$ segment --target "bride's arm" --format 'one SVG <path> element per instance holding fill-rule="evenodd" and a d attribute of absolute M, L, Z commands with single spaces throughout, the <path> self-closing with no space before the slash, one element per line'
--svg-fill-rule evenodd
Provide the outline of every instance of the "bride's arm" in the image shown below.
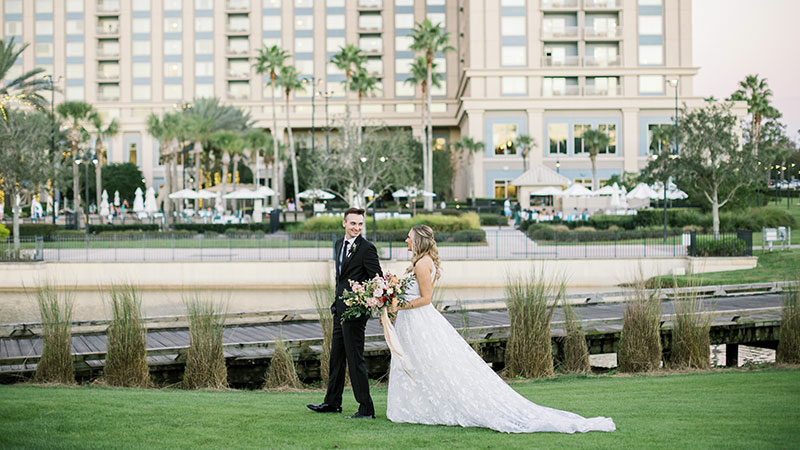
<path fill-rule="evenodd" d="M 419 285 L 420 296 L 412 300 L 399 308 L 400 309 L 411 309 L 421 307 L 430 304 L 432 300 L 433 286 L 433 281 L 431 275 L 433 268 L 433 262 L 429 257 L 425 257 L 418 261 L 414 268 L 416 279 Z"/>

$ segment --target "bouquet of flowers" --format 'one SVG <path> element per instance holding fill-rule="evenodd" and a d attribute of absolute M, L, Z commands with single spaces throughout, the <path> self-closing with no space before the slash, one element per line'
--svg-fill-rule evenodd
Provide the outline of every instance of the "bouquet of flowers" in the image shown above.
<path fill-rule="evenodd" d="M 382 309 L 387 307 L 397 300 L 399 306 L 403 306 L 403 295 L 406 290 L 410 277 L 401 278 L 387 271 L 383 276 L 378 275 L 362 283 L 350 280 L 351 291 L 344 291 L 343 300 L 348 307 L 342 315 L 342 321 L 380 313 Z"/>

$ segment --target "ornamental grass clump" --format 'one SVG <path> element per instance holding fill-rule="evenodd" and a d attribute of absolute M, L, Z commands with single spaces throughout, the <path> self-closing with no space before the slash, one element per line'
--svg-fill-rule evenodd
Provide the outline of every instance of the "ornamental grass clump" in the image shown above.
<path fill-rule="evenodd" d="M 225 320 L 225 308 L 216 304 L 214 300 L 196 297 L 184 300 L 186 308 L 189 324 L 190 344 L 186 354 L 186 364 L 182 387 L 186 389 L 223 389 L 228 387 L 226 362 L 223 351 L 223 335 Z"/>
<path fill-rule="evenodd" d="M 661 312 L 660 289 L 646 290 L 644 281 L 641 276 L 635 283 L 634 288 L 626 300 L 623 316 L 623 327 L 619 344 L 618 357 L 619 370 L 623 372 L 635 373 L 652 371 L 660 367 L 662 349 L 660 335 Z"/>
<path fill-rule="evenodd" d="M 457 299 L 456 306 L 461 316 L 461 328 L 459 331 L 462 337 L 478 355 L 482 356 L 482 351 L 479 342 L 474 341 L 475 338 L 471 329 L 471 322 L 468 309 L 466 307 L 460 300 Z"/>
<path fill-rule="evenodd" d="M 564 355 L 559 368 L 564 372 L 575 374 L 585 374 L 591 371 L 588 348 L 585 334 L 580 326 L 577 316 L 572 305 L 563 296 L 562 301 L 562 310 L 564 314 L 564 325 L 566 334 L 563 343 L 563 347 Z"/>
<path fill-rule="evenodd" d="M 800 304 L 800 285 L 797 285 L 785 293 L 783 298 L 782 313 L 778 346 L 776 356 L 776 362 L 788 364 L 800 364 Z"/>
<path fill-rule="evenodd" d="M 537 378 L 551 376 L 554 371 L 550 328 L 555 306 L 565 293 L 565 283 L 545 278 L 543 272 L 509 277 L 506 287 L 507 307 L 510 323 L 510 332 L 505 351 L 506 376 L 513 377 Z"/>
<path fill-rule="evenodd" d="M 71 350 L 71 327 L 74 298 L 74 294 L 70 291 L 59 291 L 53 283 L 45 282 L 36 287 L 34 292 L 40 313 L 42 326 L 41 336 L 42 340 L 42 353 L 37 365 L 34 381 L 44 383 L 74 384 L 75 380 Z"/>
<path fill-rule="evenodd" d="M 268 368 L 264 389 L 269 390 L 294 389 L 298 389 L 302 387 L 297 374 L 293 359 L 285 347 L 282 338 L 276 340 L 274 353 Z"/>
<path fill-rule="evenodd" d="M 330 374 L 330 353 L 332 340 L 333 322 L 333 317 L 330 311 L 330 305 L 333 303 L 335 295 L 335 288 L 328 283 L 313 283 L 310 291 L 310 295 L 314 303 L 318 315 L 318 319 L 322 330 L 323 340 L 319 358 L 320 364 L 320 375 L 323 385 L 327 385 Z"/>
<path fill-rule="evenodd" d="M 107 331 L 108 340 L 104 374 L 105 380 L 109 385 L 131 387 L 147 387 L 151 385 L 146 357 L 146 332 L 141 314 L 141 295 L 132 284 L 111 285 L 109 303 L 112 314 L 112 321 Z"/>
<path fill-rule="evenodd" d="M 673 321 L 672 342 L 670 361 L 670 367 L 678 369 L 692 368 L 699 369 L 710 369 L 710 333 L 711 317 L 701 299 L 699 299 L 697 290 L 691 289 L 676 295 L 673 303 L 675 311 L 675 317 Z M 674 284 L 677 293 L 677 280 Z M 693 288 L 700 284 L 695 282 Z"/>

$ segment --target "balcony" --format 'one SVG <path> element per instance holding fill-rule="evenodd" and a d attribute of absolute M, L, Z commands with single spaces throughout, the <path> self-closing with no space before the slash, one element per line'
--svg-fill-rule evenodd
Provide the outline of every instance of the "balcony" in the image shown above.
<path fill-rule="evenodd" d="M 593 11 L 598 10 L 617 10 L 621 9 L 621 0 L 584 0 L 584 9 Z"/>
<path fill-rule="evenodd" d="M 564 56 L 562 57 L 546 56 L 542 58 L 542 67 L 576 67 L 580 65 L 580 58 L 576 55 L 572 56 Z"/>
<path fill-rule="evenodd" d="M 235 25 L 228 24 L 226 27 L 226 35 L 249 35 L 250 33 L 249 26 Z"/>
<path fill-rule="evenodd" d="M 241 80 L 246 80 L 250 78 L 250 73 L 248 72 L 239 71 L 233 70 L 229 70 L 226 72 L 226 76 L 228 79 Z"/>
<path fill-rule="evenodd" d="M 227 0 L 225 6 L 226 11 L 239 12 L 243 12 L 250 11 L 251 6 L 249 0 Z"/>
<path fill-rule="evenodd" d="M 542 29 L 542 40 L 555 40 L 560 39 L 573 40 L 577 39 L 579 34 L 579 30 L 577 26 L 568 26 L 558 29 Z"/>
<path fill-rule="evenodd" d="M 119 14 L 120 8 L 120 4 L 119 0 L 98 0 L 97 5 L 96 12 L 100 15 L 106 15 L 110 14 L 114 15 Z"/>
<path fill-rule="evenodd" d="M 622 59 L 620 55 L 605 55 L 601 56 L 593 55 L 585 55 L 584 58 L 584 66 L 591 67 L 618 67 L 622 65 Z"/>
<path fill-rule="evenodd" d="M 249 56 L 250 51 L 249 48 L 232 48 L 228 47 L 227 49 L 226 47 L 226 55 L 230 56 L 231 57 L 236 57 Z"/>
<path fill-rule="evenodd" d="M 586 85 L 584 88 L 584 96 L 622 96 L 622 86 L 618 85 L 602 87 L 598 87 L 593 85 Z"/>
<path fill-rule="evenodd" d="M 119 59 L 120 55 L 120 51 L 118 47 L 116 48 L 112 48 L 106 49 L 102 48 L 98 48 L 97 53 L 97 59 Z"/>
<path fill-rule="evenodd" d="M 543 88 L 542 96 L 546 97 L 557 97 L 572 96 L 576 96 L 580 95 L 580 89 L 578 85 L 567 85 L 567 86 L 555 88 L 555 87 L 549 90 L 547 88 Z"/>
<path fill-rule="evenodd" d="M 119 35 L 120 31 L 119 23 L 106 23 L 104 24 L 99 24 L 96 30 L 97 35 L 102 36 L 114 36 Z"/>
<path fill-rule="evenodd" d="M 577 9 L 578 5 L 578 0 L 542 0 L 541 5 L 541 10 L 570 10 Z"/>
<path fill-rule="evenodd" d="M 249 92 L 240 92 L 228 91 L 227 93 L 227 97 L 232 100 L 245 100 L 249 98 Z"/>
<path fill-rule="evenodd" d="M 612 39 L 614 40 L 622 38 L 622 26 L 617 26 L 615 27 L 609 27 L 611 28 L 603 27 L 599 28 L 593 27 L 588 27 L 584 29 L 584 38 L 587 40 L 605 40 Z"/>
<path fill-rule="evenodd" d="M 115 71 L 99 71 L 97 74 L 97 80 L 101 82 L 111 82 L 118 81 L 120 77 L 119 71 L 113 72 Z"/>
<path fill-rule="evenodd" d="M 372 10 L 377 10 L 382 8 L 382 0 L 359 0 L 357 6 L 358 10 L 365 10 L 367 9 Z"/>

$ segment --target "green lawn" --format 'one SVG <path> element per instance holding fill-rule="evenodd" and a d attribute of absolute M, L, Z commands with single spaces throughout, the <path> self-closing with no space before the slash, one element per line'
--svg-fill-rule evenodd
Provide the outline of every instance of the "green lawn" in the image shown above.
<path fill-rule="evenodd" d="M 521 394 L 542 405 L 573 411 L 585 416 L 607 416 L 616 420 L 617 432 L 568 435 L 548 433 L 509 435 L 483 429 L 390 423 L 385 417 L 386 386 L 372 388 L 378 419 L 374 421 L 352 421 L 343 414 L 316 414 L 305 409 L 305 403 L 322 401 L 322 391 L 268 393 L 252 391 L 202 392 L 170 390 L 137 390 L 88 387 L 70 388 L 23 386 L 0 386 L 0 448 L 195 448 L 423 448 L 634 448 L 728 448 L 795 447 L 800 441 L 800 408 L 796 405 L 800 394 L 800 369 L 750 370 L 721 370 L 708 373 L 659 376 L 619 377 L 614 376 L 564 377 L 512 384 Z M 351 413 L 357 409 L 350 391 L 345 392 L 344 412 Z"/>
<path fill-rule="evenodd" d="M 756 250 L 753 255 L 758 257 L 758 262 L 756 267 L 752 269 L 718 272 L 712 272 L 693 275 L 678 276 L 677 280 L 680 286 L 695 285 L 743 284 L 748 283 L 781 281 L 800 280 L 800 249 L 776 250 L 771 252 Z M 672 287 L 673 282 L 673 276 L 652 277 L 647 284 L 652 285 L 655 280 L 660 278 L 662 286 Z"/>
<path fill-rule="evenodd" d="M 790 208 L 786 209 L 786 200 L 784 197 L 781 201 L 776 203 L 774 200 L 769 203 L 769 206 L 777 207 L 784 210 L 788 210 L 795 220 L 796 226 L 792 231 L 791 242 L 792 245 L 800 245 L 800 205 L 797 198 L 790 199 Z M 762 233 L 759 231 L 753 233 L 753 245 L 762 245 Z"/>

